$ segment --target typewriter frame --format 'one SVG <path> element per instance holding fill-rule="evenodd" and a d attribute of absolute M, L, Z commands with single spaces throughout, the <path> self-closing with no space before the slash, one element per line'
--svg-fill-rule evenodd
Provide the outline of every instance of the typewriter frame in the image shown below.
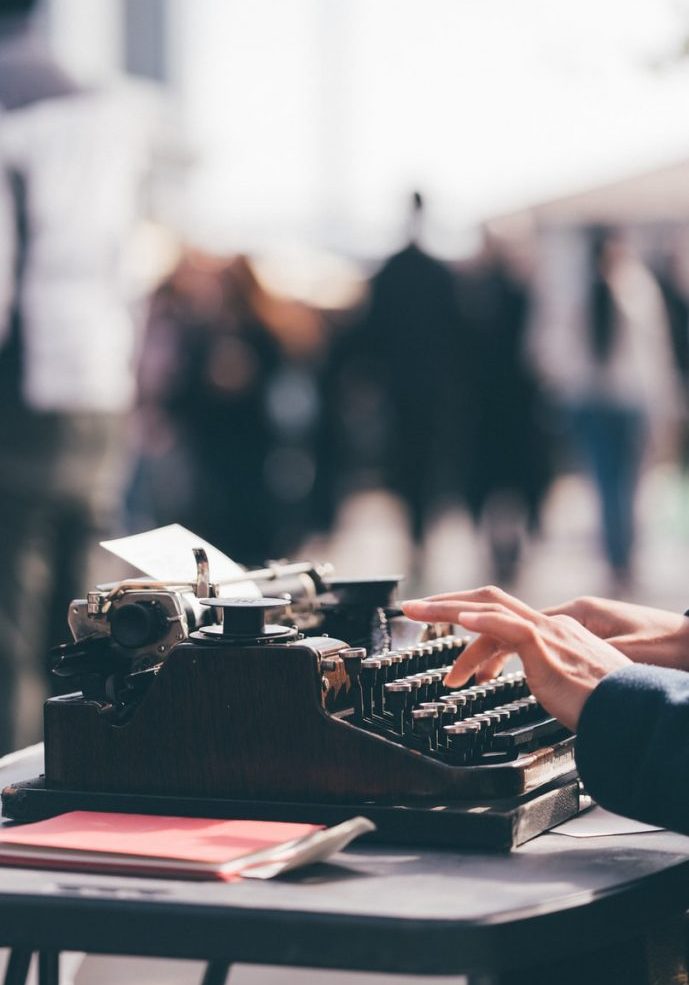
<path fill-rule="evenodd" d="M 266 645 L 209 645 L 191 640 L 175 646 L 130 720 L 119 725 L 108 721 L 108 707 L 79 693 L 51 699 L 45 704 L 45 776 L 3 791 L 3 811 L 15 820 L 31 820 L 74 809 L 97 809 L 208 816 L 257 817 L 330 822 L 361 812 L 377 822 L 379 840 L 473 847 L 511 848 L 574 814 L 585 805 L 574 772 L 573 736 L 503 764 L 456 767 L 430 758 L 328 713 L 324 708 L 321 660 L 347 644 L 323 637 Z"/>

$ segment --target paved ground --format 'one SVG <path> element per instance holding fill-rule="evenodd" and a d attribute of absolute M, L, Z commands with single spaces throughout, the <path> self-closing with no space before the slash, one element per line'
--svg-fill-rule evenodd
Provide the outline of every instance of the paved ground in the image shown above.
<path fill-rule="evenodd" d="M 545 506 L 542 533 L 537 540 L 524 539 L 523 560 L 518 578 L 511 590 L 536 607 L 551 604 L 579 594 L 622 595 L 630 600 L 682 610 L 689 606 L 689 479 L 673 469 L 658 467 L 644 477 L 638 501 L 638 539 L 634 581 L 623 590 L 612 584 L 599 548 L 597 505 L 588 481 L 577 475 L 564 476 L 556 483 Z M 405 531 L 404 511 L 396 500 L 382 492 L 363 495 L 345 505 L 331 541 L 308 545 L 305 553 L 332 561 L 340 574 L 413 572 L 400 589 L 403 596 L 480 585 L 491 579 L 484 536 L 474 530 L 466 514 L 456 509 L 436 518 L 420 556 L 414 558 Z"/>

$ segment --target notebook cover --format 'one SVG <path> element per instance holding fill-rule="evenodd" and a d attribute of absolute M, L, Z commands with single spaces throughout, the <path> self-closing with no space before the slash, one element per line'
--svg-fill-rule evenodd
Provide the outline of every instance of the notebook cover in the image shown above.
<path fill-rule="evenodd" d="M 0 863 L 16 865 L 146 874 L 229 879 L 238 878 L 237 872 L 223 873 L 222 868 L 234 860 L 273 848 L 322 830 L 323 825 L 249 820 L 221 820 L 200 818 L 76 811 L 27 825 L 0 830 Z"/>

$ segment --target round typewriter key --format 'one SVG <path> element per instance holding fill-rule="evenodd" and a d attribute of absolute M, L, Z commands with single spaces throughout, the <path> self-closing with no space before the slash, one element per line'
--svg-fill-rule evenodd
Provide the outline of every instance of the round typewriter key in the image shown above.
<path fill-rule="evenodd" d="M 404 719 L 408 703 L 410 699 L 412 691 L 411 685 L 407 682 L 400 682 L 387 683 L 384 687 L 384 703 L 386 715 L 389 715 L 391 720 L 391 727 L 401 735 L 404 731 Z"/>
<path fill-rule="evenodd" d="M 446 738 L 443 730 L 444 726 L 450 725 L 456 723 L 458 710 L 456 704 L 445 702 L 438 702 L 439 706 L 439 744 L 445 744 Z"/>
<path fill-rule="evenodd" d="M 496 696 L 500 698 L 500 701 L 505 696 L 508 689 L 506 683 L 502 680 L 503 679 L 499 677 L 495 678 L 489 682 L 494 687 Z"/>
<path fill-rule="evenodd" d="M 366 657 L 367 652 L 365 648 L 352 647 L 343 649 L 339 654 L 345 663 L 346 670 L 351 680 L 354 681 L 359 677 L 361 670 L 363 661 Z"/>
<path fill-rule="evenodd" d="M 536 717 L 540 714 L 541 710 L 537 700 L 534 695 L 530 695 L 523 699 L 527 709 L 527 715 L 530 720 Z"/>
<path fill-rule="evenodd" d="M 430 673 L 418 673 L 417 677 L 420 682 L 421 686 L 419 689 L 418 700 L 421 703 L 431 700 L 431 697 L 429 693 L 429 689 L 432 683 L 432 679 Z"/>
<path fill-rule="evenodd" d="M 434 710 L 436 714 L 435 723 L 435 731 L 436 745 L 438 738 L 438 729 L 444 724 L 448 724 L 451 722 L 442 718 L 445 713 L 445 706 L 439 702 L 435 701 L 429 701 L 421 704 L 420 707 Z"/>
<path fill-rule="evenodd" d="M 510 720 L 511 716 L 510 712 L 506 706 L 498 706 L 497 708 L 493 709 L 491 713 L 495 716 L 499 727 L 505 727 Z"/>
<path fill-rule="evenodd" d="M 525 675 L 521 672 L 514 674 L 514 681 L 515 693 L 520 696 L 528 696 L 530 692 L 528 686 Z"/>
<path fill-rule="evenodd" d="M 478 739 L 479 744 L 483 747 L 489 738 L 492 724 L 490 717 L 486 713 L 483 713 L 473 716 L 472 722 L 478 724 L 479 728 Z"/>
<path fill-rule="evenodd" d="M 445 726 L 443 730 L 448 757 L 459 765 L 470 760 L 476 751 L 479 733 L 479 725 L 469 722 Z"/>
<path fill-rule="evenodd" d="M 497 731 L 501 728 L 504 722 L 504 718 L 500 712 L 494 709 L 493 709 L 485 713 L 490 720 L 488 728 L 488 732 L 491 737 Z"/>
<path fill-rule="evenodd" d="M 419 671 L 426 671 L 434 665 L 434 647 L 432 643 L 424 643 L 421 647 Z"/>
<path fill-rule="evenodd" d="M 441 689 L 443 676 L 440 671 L 437 670 L 429 673 L 431 680 L 429 687 L 429 698 L 432 700 L 438 700 Z"/>
<path fill-rule="evenodd" d="M 398 651 L 402 658 L 401 665 L 402 670 L 407 672 L 411 670 L 413 659 L 413 648 L 406 648 Z"/>
<path fill-rule="evenodd" d="M 403 679 L 411 685 L 415 700 L 421 687 L 421 682 L 417 676 L 413 675 L 409 675 Z"/>
<path fill-rule="evenodd" d="M 486 702 L 487 692 L 485 688 L 477 685 L 467 689 L 467 697 L 473 695 L 472 711 L 475 713 L 484 709 Z"/>
<path fill-rule="evenodd" d="M 446 705 L 440 702 L 434 701 L 427 701 L 420 704 L 420 708 L 428 708 L 435 709 L 440 716 L 445 709 Z"/>
<path fill-rule="evenodd" d="M 378 676 L 381 670 L 381 664 L 375 657 L 368 657 L 362 661 L 361 673 L 360 676 L 362 687 L 362 709 L 364 716 L 369 718 L 373 715 L 374 692 L 377 686 Z"/>
<path fill-rule="evenodd" d="M 481 685 L 486 695 L 484 707 L 491 708 L 494 706 L 497 696 L 497 692 L 495 686 L 489 681 Z"/>
<path fill-rule="evenodd" d="M 452 691 L 448 694 L 443 696 L 443 698 L 451 701 L 457 706 L 459 717 L 463 719 L 471 716 L 472 712 L 473 700 L 465 691 Z"/>
<path fill-rule="evenodd" d="M 437 710 L 433 708 L 423 707 L 412 709 L 411 716 L 413 734 L 422 741 L 431 751 L 437 747 L 437 742 L 436 733 L 438 714 Z"/>
<path fill-rule="evenodd" d="M 444 657 L 445 649 L 444 640 L 443 638 L 432 641 L 432 656 L 429 665 L 429 669 L 435 669 L 444 662 Z"/>
<path fill-rule="evenodd" d="M 381 670 L 380 679 L 382 683 L 388 682 L 395 679 L 396 671 L 392 669 L 393 666 L 391 657 L 387 654 L 376 655 L 381 665 Z"/>
<path fill-rule="evenodd" d="M 519 698 L 515 703 L 515 724 L 520 724 L 525 721 L 528 715 L 528 708 L 523 699 Z"/>

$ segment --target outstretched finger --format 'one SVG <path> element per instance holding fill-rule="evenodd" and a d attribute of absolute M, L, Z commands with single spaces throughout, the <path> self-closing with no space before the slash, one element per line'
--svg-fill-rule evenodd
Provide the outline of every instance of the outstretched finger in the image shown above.
<path fill-rule="evenodd" d="M 482 675 L 484 666 L 493 666 L 498 659 L 504 661 L 507 657 L 501 643 L 490 636 L 480 635 L 469 644 L 455 662 L 452 669 L 446 677 L 444 682 L 449 686 L 461 686 L 475 673 L 479 673 L 479 667 Z"/>
<path fill-rule="evenodd" d="M 465 600 L 459 602 L 455 600 L 439 601 L 421 599 L 402 602 L 402 608 L 405 614 L 412 619 L 425 622 L 441 622 L 459 624 L 458 616 L 460 612 L 483 611 L 487 609 L 506 612 L 514 611 L 497 601 L 489 602 L 478 600 Z M 517 613 L 525 618 L 537 618 L 539 614 L 532 610 L 528 610 L 523 613 Z"/>
<path fill-rule="evenodd" d="M 445 680 L 447 686 L 461 686 L 487 662 L 487 652 L 492 648 L 492 656 L 495 656 L 495 646 L 518 653 L 526 664 L 535 654 L 537 634 L 532 622 L 518 615 L 491 607 L 484 607 L 482 611 L 462 612 L 458 614 L 458 622 L 468 629 L 480 633 L 479 637 L 459 656 Z"/>
<path fill-rule="evenodd" d="M 455 602 L 463 605 L 465 603 L 499 604 L 510 610 L 526 616 L 535 611 L 525 603 L 496 586 L 486 586 L 476 589 L 437 594 L 420 599 L 416 599 L 403 603 L 403 606 L 427 603 Z"/>
<path fill-rule="evenodd" d="M 492 641 L 494 647 L 498 647 L 496 654 L 482 664 L 476 671 L 476 682 L 480 684 L 490 680 L 500 674 L 507 661 L 514 651 L 505 648 L 494 641 Z M 491 637 L 485 637 L 487 640 Z"/>

